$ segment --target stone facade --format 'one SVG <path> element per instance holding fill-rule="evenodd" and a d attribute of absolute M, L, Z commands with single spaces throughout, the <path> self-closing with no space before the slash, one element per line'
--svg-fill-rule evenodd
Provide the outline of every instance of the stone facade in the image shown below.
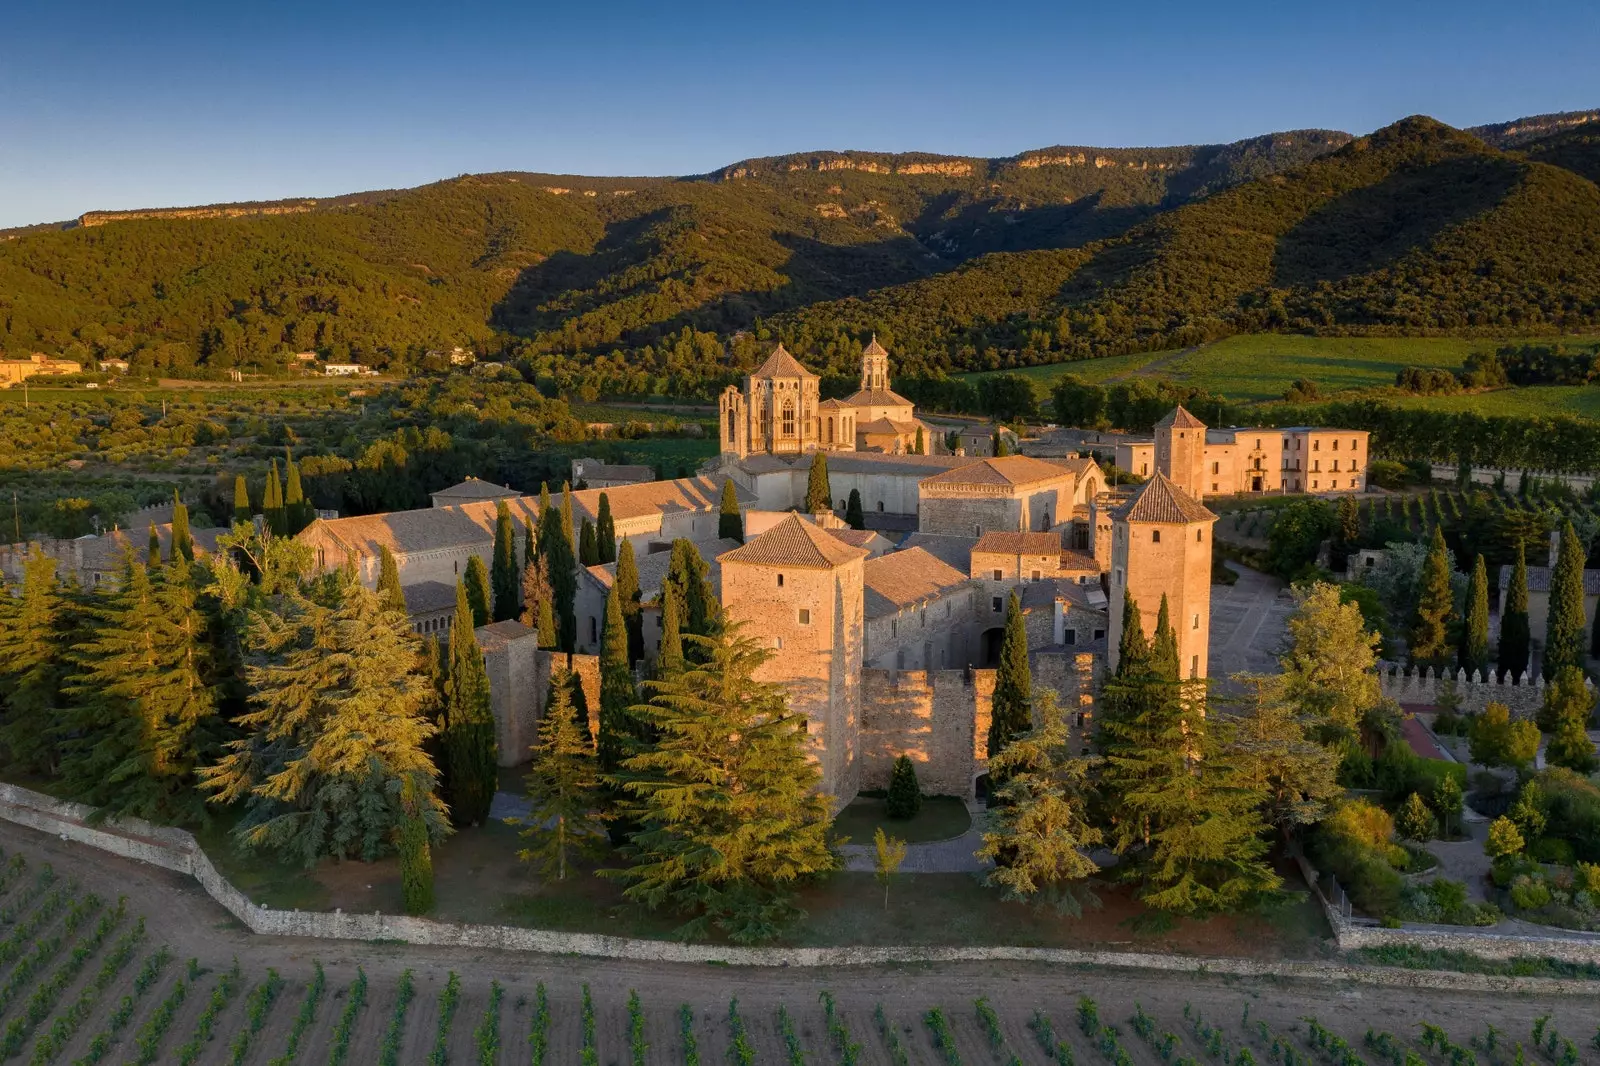
<path fill-rule="evenodd" d="M 508 620 L 488 624 L 475 630 L 490 683 L 491 705 L 495 717 L 498 763 L 502 766 L 514 766 L 526 761 L 535 741 L 544 689 L 537 684 L 539 651 L 536 632 L 518 621 Z"/>
<path fill-rule="evenodd" d="M 1079 478 L 1077 472 L 1064 465 L 1025 456 L 1010 456 L 997 459 L 987 459 L 921 480 L 918 485 L 918 529 L 925 533 L 980 536 L 989 532 L 1050 531 L 1071 520 Z"/>
<path fill-rule="evenodd" d="M 1311 427 L 1211 429 L 1180 407 L 1158 425 L 1153 439 L 1126 438 L 1115 442 L 1116 467 L 1143 478 L 1161 470 L 1197 499 L 1207 496 L 1291 492 L 1334 494 L 1365 491 L 1371 437 L 1367 431 Z"/>
<path fill-rule="evenodd" d="M 886 789 L 894 761 L 905 754 L 916 764 L 920 788 L 927 794 L 974 798 L 977 780 L 986 767 L 986 748 L 995 675 L 993 670 L 867 670 L 862 679 L 864 713 L 861 728 L 861 788 Z"/>
<path fill-rule="evenodd" d="M 1441 686 L 1446 680 L 1453 683 L 1463 711 L 1477 713 L 1492 701 L 1506 705 L 1515 717 L 1532 718 L 1543 705 L 1545 685 L 1542 675 L 1525 673 L 1516 680 L 1508 676 L 1502 679 L 1492 672 L 1471 674 L 1464 670 L 1436 674 L 1431 667 L 1414 671 L 1401 664 L 1382 662 L 1377 665 L 1382 696 L 1403 704 L 1434 706 L 1437 702 Z M 1586 677 L 1585 686 L 1593 692 L 1594 683 Z"/>
<path fill-rule="evenodd" d="M 1141 622 L 1147 636 L 1154 635 L 1161 603 L 1165 598 L 1178 644 L 1180 675 L 1190 678 L 1208 677 L 1212 532 L 1216 517 L 1159 471 L 1114 513 L 1111 574 L 1108 592 L 1110 612 L 1109 661 L 1114 670 L 1122 630 L 1125 592 L 1139 608 Z"/>

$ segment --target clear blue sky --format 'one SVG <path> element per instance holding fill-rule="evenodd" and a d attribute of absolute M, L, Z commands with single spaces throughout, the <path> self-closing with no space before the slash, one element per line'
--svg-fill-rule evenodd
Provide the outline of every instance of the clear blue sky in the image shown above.
<path fill-rule="evenodd" d="M 1591 0 L 1500 2 L 1415 0 L 1296 2 L 969 2 L 653 3 L 325 3 L 74 3 L 10 4 L 0 27 L 0 226 L 64 219 L 88 210 L 316 195 L 412 185 L 461 173 L 501 170 L 627 175 L 700 173 L 744 157 L 833 147 L 1001 155 L 1053 144 L 1132 146 L 1224 141 L 1280 129 L 1323 126 L 1362 133 L 1417 112 L 1460 126 L 1600 105 L 1600 5 Z"/>

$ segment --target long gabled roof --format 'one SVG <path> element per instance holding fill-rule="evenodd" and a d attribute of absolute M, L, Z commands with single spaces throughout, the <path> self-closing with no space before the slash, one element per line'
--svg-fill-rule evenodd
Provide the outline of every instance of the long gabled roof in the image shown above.
<path fill-rule="evenodd" d="M 988 458 L 924 479 L 922 484 L 932 486 L 1012 486 L 1032 484 L 1071 476 L 1073 472 L 1060 464 L 1020 455 Z"/>
<path fill-rule="evenodd" d="M 718 560 L 724 566 L 730 563 L 783 566 L 805 569 L 831 569 L 868 556 L 867 550 L 850 545 L 813 524 L 793 515 L 739 548 L 721 555 Z"/>
<path fill-rule="evenodd" d="M 1136 489 L 1130 499 L 1113 511 L 1113 517 L 1124 521 L 1170 524 L 1215 521 L 1218 517 L 1158 470 L 1145 484 Z"/>
<path fill-rule="evenodd" d="M 983 534 L 971 550 L 975 553 L 1017 555 L 1060 555 L 1063 549 L 1061 535 L 1049 532 L 1013 532 L 991 531 Z"/>
<path fill-rule="evenodd" d="M 1175 428 L 1192 429 L 1205 429 L 1205 425 L 1181 405 L 1178 405 L 1157 423 L 1158 427 L 1170 426 Z"/>
<path fill-rule="evenodd" d="M 953 589 L 964 585 L 970 580 L 966 574 L 955 569 L 921 548 L 908 548 L 868 560 L 863 569 L 864 595 L 864 613 L 867 618 L 875 618 L 896 613 L 903 608 L 944 595 Z"/>
<path fill-rule="evenodd" d="M 763 363 L 751 376 L 754 379 L 791 378 L 805 378 L 816 379 L 817 375 L 808 370 L 793 357 L 780 343 Z"/>

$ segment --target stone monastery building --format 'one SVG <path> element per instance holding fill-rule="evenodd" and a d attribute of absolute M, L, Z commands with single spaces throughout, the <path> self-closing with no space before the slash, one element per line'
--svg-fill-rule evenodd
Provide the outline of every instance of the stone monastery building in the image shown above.
<path fill-rule="evenodd" d="M 942 442 L 889 387 L 887 352 L 874 341 L 863 354 L 861 389 L 847 400 L 818 402 L 818 379 L 779 346 L 744 385 L 721 396 L 721 453 L 694 477 L 573 491 L 573 517 L 596 519 L 603 490 L 619 535 L 635 546 L 643 601 L 645 656 L 654 657 L 660 641 L 659 595 L 674 541 L 691 541 L 708 564 L 710 581 L 728 617 L 773 653 L 759 676 L 785 686 L 793 708 L 807 717 L 809 741 L 828 792 L 845 801 L 864 788 L 885 787 L 895 758 L 910 755 L 926 792 L 972 796 L 985 770 L 990 697 L 1008 602 L 1015 593 L 1023 610 L 1035 688 L 1055 691 L 1078 743 L 1087 749 L 1101 679 L 1115 664 L 1124 593 L 1131 594 L 1148 635 L 1165 596 L 1188 676 L 1207 676 L 1213 515 L 1199 500 L 1210 491 L 1215 446 L 1206 427 L 1180 406 L 1153 429 L 1152 468 L 1143 484 L 1109 491 L 1100 468 L 1091 458 L 919 454 Z M 382 547 L 395 557 L 414 630 L 441 639 L 453 623 L 454 589 L 472 555 L 491 561 L 497 505 L 506 503 L 520 531 L 538 520 L 538 499 L 489 482 L 471 481 L 434 493 L 431 509 L 316 520 L 298 535 L 324 568 L 353 564 L 362 581 L 376 585 Z M 526 760 L 552 670 L 569 665 L 564 654 L 539 648 L 533 631 L 513 620 L 481 627 L 503 763 Z M 615 578 L 615 563 L 579 569 L 576 650 L 570 664 L 591 688 L 589 707 L 599 708 L 596 660 L 606 597 Z M 53 549 L 86 585 L 114 566 L 115 544 L 96 551 L 67 541 Z M 826 453 L 834 512 L 802 514 L 812 459 Z M 746 541 L 718 539 L 720 498 L 731 481 L 746 522 Z M 852 490 L 861 494 L 868 530 L 848 529 L 840 518 Z M 202 552 L 215 543 L 196 530 Z M 0 552 L 9 572 L 20 562 Z"/>

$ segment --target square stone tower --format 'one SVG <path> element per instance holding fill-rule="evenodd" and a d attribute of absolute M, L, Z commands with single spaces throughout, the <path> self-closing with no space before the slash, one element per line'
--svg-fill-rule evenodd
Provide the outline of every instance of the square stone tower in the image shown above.
<path fill-rule="evenodd" d="M 1137 606 L 1146 637 L 1153 637 L 1163 594 L 1167 598 L 1170 618 L 1177 640 L 1181 678 L 1207 678 L 1213 526 L 1218 517 L 1158 470 L 1127 502 L 1113 512 L 1110 587 L 1109 669 L 1115 670 L 1123 624 L 1124 592 L 1129 593 Z"/>
<path fill-rule="evenodd" d="M 859 742 L 864 634 L 864 561 L 870 554 L 793 515 L 737 549 L 719 556 L 723 605 L 729 619 L 744 625 L 744 634 L 770 648 L 772 656 L 755 675 L 757 680 L 782 684 L 788 690 L 791 709 L 806 715 L 812 756 L 821 764 L 824 791 L 846 802 L 859 790 Z"/>
<path fill-rule="evenodd" d="M 1191 497 L 1198 500 L 1205 494 L 1204 482 L 1206 426 L 1180 405 L 1159 421 L 1155 427 L 1155 469 L 1169 479 Z"/>

